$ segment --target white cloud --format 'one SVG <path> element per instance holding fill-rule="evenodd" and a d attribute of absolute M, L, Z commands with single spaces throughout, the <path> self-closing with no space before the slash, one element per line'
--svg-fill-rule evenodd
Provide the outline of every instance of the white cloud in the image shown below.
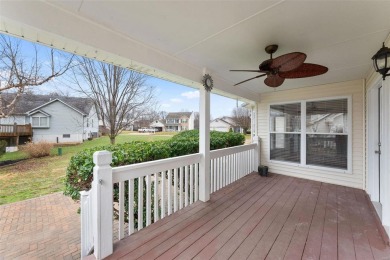
<path fill-rule="evenodd" d="M 173 103 L 181 103 L 184 101 L 181 99 L 177 98 L 173 98 L 169 100 Z"/>
<path fill-rule="evenodd" d="M 165 104 L 167 103 L 163 104 L 162 103 L 161 107 L 166 108 L 168 108 L 172 106 L 169 104 Z"/>
<path fill-rule="evenodd" d="M 199 98 L 199 91 L 187 91 L 189 92 L 185 92 L 180 95 L 184 97 L 185 97 L 189 99 L 192 99 Z"/>

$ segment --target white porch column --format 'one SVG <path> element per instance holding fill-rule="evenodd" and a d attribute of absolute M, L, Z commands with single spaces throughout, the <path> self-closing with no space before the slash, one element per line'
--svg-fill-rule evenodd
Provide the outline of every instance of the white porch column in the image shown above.
<path fill-rule="evenodd" d="M 200 104 L 199 127 L 199 152 L 202 156 L 199 166 L 199 199 L 204 202 L 208 201 L 210 198 L 210 92 L 206 91 L 202 86 L 199 91 L 200 91 Z"/>
<path fill-rule="evenodd" d="M 113 192 L 112 173 L 112 169 L 110 165 L 112 161 L 112 154 L 107 151 L 100 151 L 93 154 L 93 161 L 95 165 L 93 169 L 93 200 L 93 224 L 94 246 L 94 254 L 97 259 L 102 259 L 112 254 L 113 252 Z"/>
<path fill-rule="evenodd" d="M 254 163 L 253 167 L 254 167 L 253 171 L 258 171 L 258 167 L 260 164 L 260 138 L 257 136 L 253 136 L 252 139 L 252 143 L 256 144 L 257 146 L 255 150 L 254 151 Z"/>

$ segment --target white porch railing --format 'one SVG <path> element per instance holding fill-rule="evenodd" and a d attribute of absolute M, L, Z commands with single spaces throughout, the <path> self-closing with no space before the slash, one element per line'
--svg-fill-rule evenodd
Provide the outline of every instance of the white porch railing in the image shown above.
<path fill-rule="evenodd" d="M 245 145 L 222 149 L 216 150 L 210 152 L 211 166 L 211 193 L 215 192 L 250 173 L 257 170 L 258 163 L 255 159 L 255 154 L 257 154 L 257 144 L 251 144 L 249 145 Z"/>
<path fill-rule="evenodd" d="M 82 243 L 81 258 L 90 253 L 93 244 L 94 255 L 98 260 L 113 253 L 113 201 L 114 185 L 119 191 L 119 201 L 117 205 L 118 227 L 118 238 L 122 239 L 127 233 L 129 235 L 193 203 L 199 199 L 199 190 L 203 187 L 199 186 L 200 171 L 199 166 L 202 157 L 201 153 L 113 168 L 110 166 L 112 155 L 106 151 L 94 153 L 94 180 L 92 184 L 92 189 L 88 192 L 81 192 L 81 239 Z M 210 156 L 211 168 L 209 172 L 210 176 L 210 191 L 214 192 L 256 170 L 259 160 L 259 144 L 245 145 L 211 151 Z M 125 209 L 125 198 L 126 194 L 128 199 L 127 211 Z M 129 223 L 126 229 L 125 222 Z"/>
<path fill-rule="evenodd" d="M 125 232 L 125 185 L 128 185 L 128 224 L 128 234 L 134 233 L 135 223 L 137 219 L 137 230 L 141 230 L 145 226 L 147 226 L 198 200 L 199 185 L 198 184 L 198 166 L 201 156 L 200 154 L 193 154 L 184 156 L 148 162 L 113 168 L 113 183 L 119 183 L 119 239 L 123 239 Z M 137 217 L 134 216 L 134 203 L 137 203 L 138 212 Z M 138 192 L 136 192 L 134 185 L 135 179 L 138 184 Z"/>

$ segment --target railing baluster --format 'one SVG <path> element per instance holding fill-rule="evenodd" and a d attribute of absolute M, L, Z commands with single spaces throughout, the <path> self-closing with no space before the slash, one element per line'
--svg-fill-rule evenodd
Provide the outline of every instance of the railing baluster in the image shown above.
<path fill-rule="evenodd" d="M 217 158 L 215 159 L 217 163 L 216 162 L 217 168 L 216 174 L 217 178 L 217 189 L 218 191 L 221 187 L 220 177 L 219 174 L 220 176 L 219 167 L 219 158 Z"/>
<path fill-rule="evenodd" d="M 234 179 L 237 180 L 238 180 L 238 177 L 237 168 L 238 170 L 237 165 L 238 160 L 237 158 L 237 154 L 234 154 Z"/>
<path fill-rule="evenodd" d="M 158 173 L 154 173 L 154 222 L 158 221 L 159 219 L 159 210 L 158 189 L 158 181 L 159 183 L 158 177 Z"/>
<path fill-rule="evenodd" d="M 138 230 L 141 230 L 143 227 L 143 177 L 139 177 L 138 180 Z"/>
<path fill-rule="evenodd" d="M 214 173 L 213 168 L 214 164 L 214 160 L 211 159 L 210 164 L 210 170 L 211 168 L 210 175 L 211 175 L 210 178 L 210 193 L 213 193 L 214 191 Z"/>
<path fill-rule="evenodd" d="M 249 159 L 248 155 L 248 151 L 244 152 L 245 161 L 246 167 L 245 166 L 246 172 L 245 170 L 245 175 L 247 175 L 249 171 L 248 166 L 249 165 L 248 160 Z"/>
<path fill-rule="evenodd" d="M 161 173 L 161 219 L 165 217 L 165 186 L 166 186 L 165 183 L 165 174 L 166 172 L 164 171 L 162 172 Z"/>
<path fill-rule="evenodd" d="M 184 188 L 185 196 L 185 206 L 188 206 L 188 200 L 189 188 L 188 177 L 189 173 L 188 172 L 188 167 L 190 166 L 185 166 L 185 187 L 184 185 L 185 189 Z"/>
<path fill-rule="evenodd" d="M 228 184 L 231 184 L 232 180 L 231 179 L 231 169 L 230 164 L 231 160 L 230 159 L 230 155 L 228 155 L 227 158 L 227 172 Z"/>
<path fill-rule="evenodd" d="M 242 153 L 239 154 L 240 158 L 240 178 L 244 177 L 243 176 L 244 169 L 244 165 L 242 161 Z"/>
<path fill-rule="evenodd" d="M 193 181 L 194 181 L 193 174 L 193 169 L 194 165 L 192 164 L 188 167 L 190 167 L 190 190 L 189 188 L 190 192 L 190 203 L 191 205 L 194 201 L 193 202 L 194 196 Z"/>
<path fill-rule="evenodd" d="M 221 179 L 221 187 L 222 189 L 225 185 L 224 184 L 225 180 L 225 176 L 224 176 L 225 174 L 224 170 L 225 162 L 224 163 L 225 159 L 224 161 L 225 157 L 223 155 L 220 159 L 220 163 Z"/>
<path fill-rule="evenodd" d="M 183 181 L 184 175 L 184 171 L 183 173 L 184 168 L 182 167 L 180 167 L 180 177 L 179 181 L 180 183 L 179 188 L 180 190 L 179 197 L 180 195 L 179 200 L 179 209 L 182 209 L 183 207 L 183 193 L 184 179 Z"/>
<path fill-rule="evenodd" d="M 130 179 L 129 182 L 129 194 L 128 192 L 129 208 L 128 210 L 129 214 L 129 228 L 128 226 L 129 231 L 129 235 L 133 234 L 134 232 L 134 179 Z"/>
<path fill-rule="evenodd" d="M 171 190 L 172 184 L 172 169 L 168 170 L 168 177 L 167 192 L 168 198 L 167 205 L 168 215 L 172 214 L 172 188 Z"/>
<path fill-rule="evenodd" d="M 174 211 L 175 213 L 178 209 L 178 168 L 175 168 L 174 171 Z"/>
<path fill-rule="evenodd" d="M 151 177 L 152 176 L 148 175 L 146 177 L 146 226 L 150 225 L 151 223 L 151 185 Z"/>
<path fill-rule="evenodd" d="M 118 236 L 120 241 L 124 236 L 124 229 L 125 231 L 124 225 L 125 221 L 124 220 L 124 213 L 125 209 L 124 208 L 125 202 L 124 204 L 125 198 L 124 200 L 125 194 L 125 182 L 119 182 L 119 202 L 118 200 L 119 206 L 119 221 Z"/>
<path fill-rule="evenodd" d="M 195 163 L 195 201 L 198 201 L 199 189 L 199 176 L 198 167 L 198 163 Z"/>
<path fill-rule="evenodd" d="M 222 161 L 221 168 L 222 172 L 221 170 L 222 174 L 222 187 L 225 187 L 226 185 L 226 156 L 222 156 L 224 157 L 221 157 Z"/>

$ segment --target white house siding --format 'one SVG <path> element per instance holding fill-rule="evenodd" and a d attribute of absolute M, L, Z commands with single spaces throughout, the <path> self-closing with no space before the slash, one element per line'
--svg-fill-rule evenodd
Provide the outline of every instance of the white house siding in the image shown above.
<path fill-rule="evenodd" d="M 59 142 L 83 142 L 83 133 L 85 130 L 83 126 L 83 120 L 86 120 L 80 113 L 58 101 L 49 104 L 41 108 L 41 110 L 49 114 L 50 118 L 49 128 L 37 128 L 33 127 L 33 141 L 36 142 L 43 140 L 50 142 L 57 142 L 57 136 Z M 63 135 L 66 134 L 70 134 L 70 138 L 64 138 Z"/>
<path fill-rule="evenodd" d="M 210 130 L 218 131 L 223 132 L 228 132 L 231 127 L 231 125 L 223 121 L 217 119 L 210 122 Z"/>
<path fill-rule="evenodd" d="M 14 116 L 10 116 L 6 118 L 1 118 L 0 120 L 0 124 L 12 124 L 16 123 L 20 125 L 23 125 L 29 123 L 26 121 L 26 117 L 23 115 L 18 115 Z"/>
<path fill-rule="evenodd" d="M 91 110 L 87 117 L 84 121 L 84 134 L 85 132 L 83 139 L 85 139 L 92 136 L 90 135 L 94 133 L 97 135 L 99 130 L 99 121 L 98 116 L 94 105 L 91 109 Z M 88 119 L 88 124 L 87 122 Z"/>
<path fill-rule="evenodd" d="M 195 114 L 196 113 L 192 112 L 188 120 L 188 130 L 193 130 L 194 128 Z"/>
<path fill-rule="evenodd" d="M 359 188 L 363 188 L 364 178 L 364 105 L 364 80 L 359 80 L 340 83 L 302 88 L 291 90 L 279 91 L 263 94 L 261 96 L 261 101 L 258 105 L 258 123 L 259 135 L 261 139 L 261 164 L 269 166 L 270 172 L 304 178 L 330 183 Z M 347 111 L 352 114 L 352 173 L 344 173 L 327 168 L 309 168 L 306 166 L 299 166 L 287 163 L 274 161 L 270 161 L 269 148 L 269 104 L 278 103 L 327 98 L 338 97 L 352 96 L 352 111 Z M 284 87 L 280 86 L 278 90 Z"/>

